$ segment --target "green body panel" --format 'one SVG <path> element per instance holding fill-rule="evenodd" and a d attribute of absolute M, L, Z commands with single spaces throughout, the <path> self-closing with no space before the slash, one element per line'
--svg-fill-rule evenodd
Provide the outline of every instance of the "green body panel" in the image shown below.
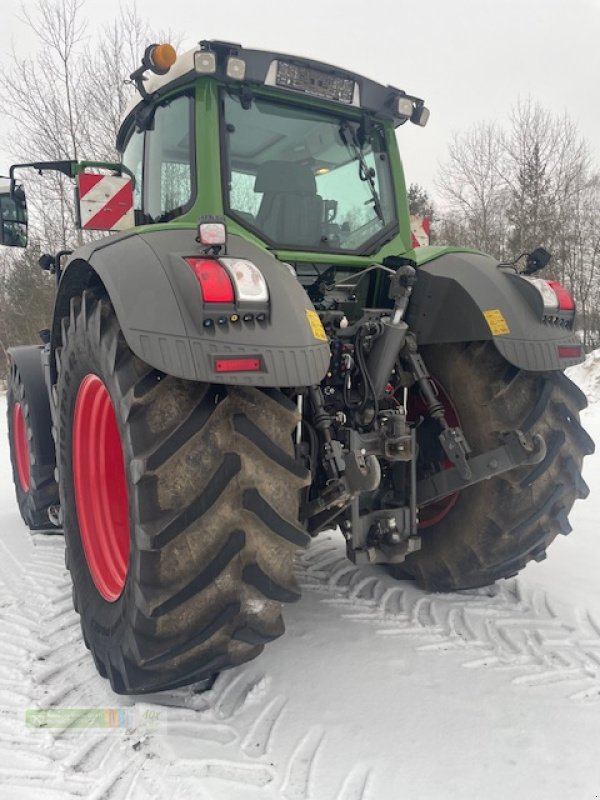
<path fill-rule="evenodd" d="M 196 92 L 196 147 L 197 185 L 200 189 L 194 205 L 184 217 L 195 223 L 201 215 L 223 215 L 223 196 L 221 188 L 221 155 L 218 92 L 216 81 L 205 78 L 198 82 Z"/>

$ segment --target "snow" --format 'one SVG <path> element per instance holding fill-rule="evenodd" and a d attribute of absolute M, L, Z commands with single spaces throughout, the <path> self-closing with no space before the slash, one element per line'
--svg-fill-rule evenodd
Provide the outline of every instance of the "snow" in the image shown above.
<path fill-rule="evenodd" d="M 546 561 L 530 565 L 522 575 L 488 589 L 443 596 L 424 593 L 409 583 L 394 581 L 378 567 L 357 568 L 345 560 L 342 540 L 334 533 L 323 534 L 297 562 L 303 600 L 286 609 L 287 634 L 267 647 L 258 660 L 220 675 L 211 691 L 200 693 L 191 688 L 137 699 L 116 696 L 97 674 L 81 638 L 77 616 L 72 609 L 61 536 L 30 535 L 21 522 L 14 498 L 6 442 L 4 398 L 0 402 L 0 800 L 90 798 L 197 798 L 201 800 L 421 800 L 521 800 L 592 800 L 600 794 L 600 599 L 597 587 L 600 570 L 600 543 L 597 532 L 600 509 L 600 453 L 587 459 L 584 473 L 592 494 L 572 512 L 573 533 L 553 543 Z M 25 726 L 26 709 L 120 709 L 125 727 L 41 731 Z M 571 373 L 594 401 L 582 418 L 593 438 L 600 442 L 600 354 Z"/>
<path fill-rule="evenodd" d="M 590 411 L 598 411 L 600 408 L 600 348 L 589 353 L 583 363 L 569 369 L 567 373 L 571 379 L 576 382 L 585 393 L 591 406 Z M 595 410 L 592 406 L 596 406 Z"/>

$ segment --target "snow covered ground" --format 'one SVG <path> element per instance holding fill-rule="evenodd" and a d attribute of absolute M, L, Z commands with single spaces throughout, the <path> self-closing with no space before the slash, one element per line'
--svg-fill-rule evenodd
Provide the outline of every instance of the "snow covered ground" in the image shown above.
<path fill-rule="evenodd" d="M 190 798 L 201 800 L 501 800 L 593 800 L 600 797 L 600 453 L 586 460 L 585 477 L 592 490 L 589 500 L 577 503 L 571 518 L 574 532 L 551 546 L 547 560 L 490 589 L 443 596 L 424 593 L 410 584 L 395 582 L 377 568 L 356 568 L 344 559 L 342 541 L 334 534 L 322 535 L 297 563 L 304 598 L 286 611 L 287 632 L 256 661 L 220 676 L 210 692 L 196 693 L 190 688 L 136 700 L 116 696 L 98 675 L 82 642 L 63 558 L 62 537 L 27 534 L 14 500 L 6 442 L 4 399 L 0 399 L 0 799 L 23 800 Z M 120 709 L 109 718 L 113 727 L 44 731 L 26 725 L 26 712 L 33 709 Z M 589 432 L 600 443 L 600 356 L 575 372 L 577 379 L 596 401 L 583 417 Z"/>

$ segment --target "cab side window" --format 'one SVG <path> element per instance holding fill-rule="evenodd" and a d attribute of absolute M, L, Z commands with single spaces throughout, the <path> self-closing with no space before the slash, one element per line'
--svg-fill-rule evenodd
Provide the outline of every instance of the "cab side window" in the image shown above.
<path fill-rule="evenodd" d="M 184 213 L 193 197 L 193 99 L 188 96 L 180 96 L 157 107 L 154 116 L 153 127 L 146 135 L 145 201 L 144 210 L 146 214 L 153 222 L 164 221 Z"/>
<path fill-rule="evenodd" d="M 181 95 L 156 106 L 147 130 L 133 129 L 122 154 L 122 163 L 135 175 L 134 204 L 137 224 L 155 223 L 172 219 L 186 212 L 193 202 L 195 191 L 194 132 L 194 101 L 191 95 Z"/>
<path fill-rule="evenodd" d="M 133 193 L 134 203 L 134 210 L 136 213 L 136 223 L 141 222 L 137 218 L 142 212 L 143 159 L 144 149 L 144 133 L 139 131 L 134 130 L 129 139 L 123 153 L 122 160 L 123 165 L 129 169 L 133 174 L 135 178 L 135 184 Z"/>

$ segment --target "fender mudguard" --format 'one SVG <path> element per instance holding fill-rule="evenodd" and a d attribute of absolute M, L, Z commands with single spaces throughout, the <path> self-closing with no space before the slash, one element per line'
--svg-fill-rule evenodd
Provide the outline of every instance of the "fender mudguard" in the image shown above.
<path fill-rule="evenodd" d="M 484 254 L 463 252 L 447 252 L 417 267 L 417 282 L 412 294 L 406 319 L 410 327 L 416 333 L 418 345 L 469 341 L 492 340 L 499 351 L 508 362 L 521 369 L 532 371 L 562 370 L 583 360 L 584 354 L 580 341 L 571 328 L 573 315 L 562 315 L 557 319 L 545 319 L 542 300 L 536 289 L 525 279 L 509 268 L 499 268 L 496 260 Z"/>
<path fill-rule="evenodd" d="M 20 378 L 25 390 L 26 397 L 30 412 L 29 417 L 36 450 L 36 456 L 39 460 L 39 466 L 55 464 L 55 446 L 52 434 L 52 422 L 48 386 L 43 364 L 44 349 L 43 345 L 14 346 L 8 350 L 9 359 L 19 372 Z"/>
<path fill-rule="evenodd" d="M 53 328 L 53 342 L 60 335 L 60 318 L 68 314 L 70 298 L 90 285 L 90 268 L 103 284 L 111 300 L 126 341 L 133 352 L 152 367 L 177 377 L 205 382 L 278 387 L 299 387 L 320 383 L 329 366 L 330 350 L 320 324 L 315 324 L 314 307 L 293 272 L 267 252 L 238 236 L 228 236 L 227 257 L 248 259 L 261 269 L 268 285 L 269 305 L 265 321 L 245 321 L 243 310 L 223 307 L 221 315 L 225 321 L 216 325 L 215 315 L 220 308 L 204 305 L 196 277 L 183 258 L 202 255 L 194 229 L 163 229 L 153 231 L 130 232 L 100 240 L 74 252 L 61 275 Z M 215 372 L 216 362 L 219 358 L 254 357 L 261 359 L 261 372 Z M 204 323 L 210 315 L 215 323 L 206 328 Z M 234 310 L 240 319 L 230 321 Z"/>

